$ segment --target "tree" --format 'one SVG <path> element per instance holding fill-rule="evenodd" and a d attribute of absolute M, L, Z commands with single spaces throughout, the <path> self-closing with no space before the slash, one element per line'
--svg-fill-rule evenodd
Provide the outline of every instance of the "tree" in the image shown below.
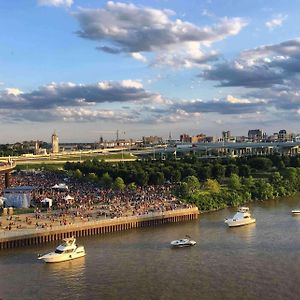
<path fill-rule="evenodd" d="M 207 179 L 205 183 L 205 189 L 210 192 L 213 193 L 219 193 L 221 189 L 220 185 L 217 180 L 211 179 Z"/>
<path fill-rule="evenodd" d="M 224 166 L 220 164 L 217 164 L 212 167 L 212 175 L 214 179 L 221 180 L 224 178 L 225 174 L 225 168 Z"/>
<path fill-rule="evenodd" d="M 240 177 L 249 177 L 250 175 L 250 167 L 248 165 L 244 164 L 240 166 L 239 167 L 239 172 L 238 172 Z"/>
<path fill-rule="evenodd" d="M 233 190 L 237 191 L 240 190 L 241 186 L 241 182 L 239 176 L 236 174 L 232 174 L 230 177 L 228 184 L 228 187 Z"/>
<path fill-rule="evenodd" d="M 98 180 L 98 176 L 94 173 L 89 173 L 88 175 L 88 179 L 91 181 L 96 182 Z"/>
<path fill-rule="evenodd" d="M 264 157 L 253 157 L 249 162 L 250 166 L 255 169 L 258 170 L 268 171 L 273 165 L 273 163 L 271 159 Z"/>
<path fill-rule="evenodd" d="M 272 185 L 264 180 L 265 179 L 259 179 L 257 180 L 256 180 L 254 188 L 252 192 L 252 195 L 255 199 L 262 200 L 272 199 L 274 196 L 274 191 Z"/>
<path fill-rule="evenodd" d="M 142 186 L 146 186 L 148 183 L 148 173 L 145 172 L 145 171 L 141 171 L 137 173 L 136 182 L 137 185 Z"/>
<path fill-rule="evenodd" d="M 187 186 L 189 193 L 189 194 L 193 194 L 196 191 L 200 189 L 200 183 L 197 177 L 195 176 L 189 176 L 185 178 L 184 181 L 187 185 Z"/>
<path fill-rule="evenodd" d="M 133 183 L 128 184 L 128 189 L 131 191 L 135 191 L 137 188 L 136 184 L 134 183 L 136 182 L 131 182 Z"/>
<path fill-rule="evenodd" d="M 208 165 L 198 168 L 197 172 L 198 178 L 202 181 L 204 181 L 211 177 L 211 165 Z"/>
<path fill-rule="evenodd" d="M 181 172 L 177 169 L 175 169 L 172 173 L 171 177 L 171 181 L 174 183 L 179 182 L 181 178 Z"/>
<path fill-rule="evenodd" d="M 255 181 L 252 176 L 247 177 L 249 178 L 242 178 L 241 182 L 242 180 L 243 189 L 247 191 L 251 192 L 254 187 L 255 183 Z"/>
<path fill-rule="evenodd" d="M 101 179 L 101 183 L 103 187 L 108 188 L 110 188 L 112 185 L 113 180 L 107 171 L 106 173 L 104 173 Z"/>
<path fill-rule="evenodd" d="M 190 192 L 188 185 L 186 182 L 181 182 L 179 186 L 178 186 L 176 190 L 177 190 L 177 193 L 180 197 L 185 198 L 189 196 L 189 192 Z"/>
<path fill-rule="evenodd" d="M 237 174 L 239 170 L 237 166 L 234 164 L 230 164 L 226 166 L 225 176 L 228 177 L 229 177 L 233 174 Z"/>
<path fill-rule="evenodd" d="M 121 191 L 125 189 L 126 186 L 123 179 L 121 177 L 117 177 L 114 182 L 114 189 L 119 190 Z"/>
<path fill-rule="evenodd" d="M 74 173 L 75 178 L 81 178 L 82 176 L 82 172 L 78 169 L 76 169 Z"/>
<path fill-rule="evenodd" d="M 189 166 L 190 167 L 183 168 L 182 172 L 180 173 L 182 173 L 182 177 L 195 176 L 196 176 L 196 172 L 193 168 Z"/>
<path fill-rule="evenodd" d="M 149 183 L 155 185 L 161 185 L 163 184 L 165 180 L 164 178 L 164 174 L 161 172 L 152 172 L 151 174 L 150 172 L 149 179 Z"/>

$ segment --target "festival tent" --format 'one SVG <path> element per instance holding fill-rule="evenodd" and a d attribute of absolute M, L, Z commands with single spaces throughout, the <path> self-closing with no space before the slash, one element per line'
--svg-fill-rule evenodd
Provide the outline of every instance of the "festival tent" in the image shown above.
<path fill-rule="evenodd" d="M 68 190 L 68 186 L 66 184 L 62 183 L 58 184 L 54 184 L 56 185 L 52 186 L 52 189 L 64 190 Z"/>
<path fill-rule="evenodd" d="M 69 195 L 68 195 L 63 199 L 69 204 L 73 202 L 74 202 L 74 197 L 73 197 Z"/>
<path fill-rule="evenodd" d="M 68 190 L 68 186 L 66 184 L 62 183 L 61 182 L 58 186 L 59 189 L 64 190 Z"/>
<path fill-rule="evenodd" d="M 41 202 L 49 207 L 52 207 L 52 204 L 53 200 L 49 198 L 44 198 Z"/>
<path fill-rule="evenodd" d="M 34 188 L 35 187 L 27 186 L 17 186 L 19 187 L 8 188 L 4 189 L 5 205 L 5 207 L 23 208 L 27 208 L 30 207 L 31 199 L 31 192 Z"/>

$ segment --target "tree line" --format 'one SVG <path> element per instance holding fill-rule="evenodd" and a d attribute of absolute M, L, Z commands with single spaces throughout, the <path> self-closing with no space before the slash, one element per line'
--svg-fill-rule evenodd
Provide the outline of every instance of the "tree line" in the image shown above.
<path fill-rule="evenodd" d="M 96 182 L 106 188 L 124 189 L 126 187 L 133 189 L 139 186 L 170 184 L 174 185 L 174 193 L 183 200 L 198 206 L 200 210 L 211 210 L 225 207 L 242 205 L 250 201 L 263 200 L 291 195 L 300 190 L 300 156 L 286 156 L 272 155 L 264 157 L 258 156 L 254 157 L 205 159 L 189 154 L 177 159 L 172 158 L 153 160 L 149 158 L 132 162 L 109 163 L 95 159 L 75 163 L 67 162 L 64 168 L 78 178 L 83 177 Z"/>

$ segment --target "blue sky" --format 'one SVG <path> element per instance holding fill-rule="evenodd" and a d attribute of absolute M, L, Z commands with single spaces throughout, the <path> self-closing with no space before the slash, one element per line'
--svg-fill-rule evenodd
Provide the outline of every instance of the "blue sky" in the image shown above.
<path fill-rule="evenodd" d="M 20 0 L 18 1 L 0 1 L 0 143 L 37 139 L 48 141 L 55 128 L 62 142 L 81 141 L 97 141 L 101 135 L 106 139 L 115 137 L 115 131 L 125 132 L 124 137 L 140 138 L 144 135 L 158 135 L 167 138 L 170 131 L 173 137 L 178 137 L 180 133 L 218 135 L 224 130 L 231 130 L 234 135 L 246 135 L 249 129 L 262 128 L 270 134 L 283 129 L 299 133 L 300 103 L 299 79 L 300 71 L 300 1 L 192 0 L 103 1 L 97 0 Z"/>

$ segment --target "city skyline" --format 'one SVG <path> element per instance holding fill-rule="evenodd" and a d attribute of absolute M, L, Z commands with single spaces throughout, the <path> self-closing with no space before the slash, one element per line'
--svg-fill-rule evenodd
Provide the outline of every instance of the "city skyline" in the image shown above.
<path fill-rule="evenodd" d="M 97 140 L 101 136 L 108 138 L 114 137 L 118 128 L 123 136 L 135 138 L 153 135 L 168 137 L 170 131 L 175 137 L 184 132 L 195 134 L 202 132 L 215 136 L 224 130 L 230 130 L 233 135 L 260 127 L 269 133 L 285 128 L 292 132 L 299 132 L 298 122 L 300 117 L 300 92 L 298 84 L 300 70 L 299 1 L 227 1 L 182 1 L 176 0 L 122 1 L 118 2 L 89 0 L 25 0 L 17 2 L 8 0 L 0 4 L 2 34 L 0 38 L 0 111 L 1 125 L 0 144 L 32 139 L 47 140 L 55 129 L 65 142 L 85 142 Z"/>

